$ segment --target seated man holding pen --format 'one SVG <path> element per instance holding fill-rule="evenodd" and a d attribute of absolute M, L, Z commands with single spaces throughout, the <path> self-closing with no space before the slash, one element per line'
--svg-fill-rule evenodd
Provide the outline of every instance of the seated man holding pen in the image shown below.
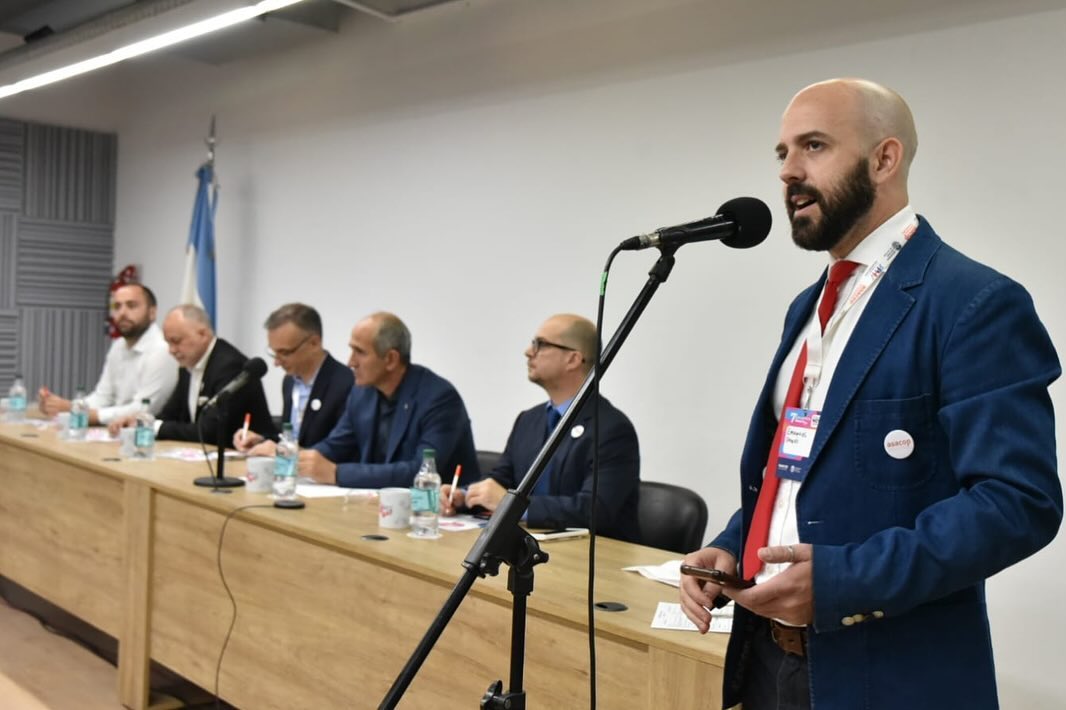
<path fill-rule="evenodd" d="M 446 476 L 461 464 L 464 478 L 477 481 L 480 474 L 468 415 L 461 397 L 451 384 L 425 367 L 410 363 L 411 335 L 404 323 L 392 313 L 378 312 L 358 322 L 351 332 L 349 366 L 355 375 L 355 385 L 350 391 L 344 413 L 326 439 L 299 454 L 299 475 L 324 483 L 357 488 L 376 488 L 411 485 L 421 464 L 423 450 L 428 448 L 436 450 L 439 469 Z"/>
<path fill-rule="evenodd" d="M 282 383 L 283 411 L 281 421 L 290 423 L 300 448 L 311 447 L 327 437 L 342 415 L 353 384 L 352 370 L 333 358 L 322 346 L 322 320 L 316 309 L 301 303 L 288 303 L 271 313 L 264 324 L 270 353 L 276 366 L 282 367 L 286 373 Z M 244 427 L 233 434 L 233 447 L 252 455 L 274 456 L 277 434 L 263 434 Z"/>
<path fill-rule="evenodd" d="M 441 487 L 441 513 L 451 515 L 465 506 L 495 510 L 506 491 L 517 487 L 549 435 L 575 398 L 594 362 L 597 334 L 593 323 L 577 315 L 555 315 L 543 323 L 525 353 L 529 380 L 545 389 L 550 401 L 522 412 L 516 420 L 498 465 L 483 480 L 453 492 L 451 484 Z M 589 400 L 547 465 L 531 496 L 525 522 L 535 528 L 588 527 L 592 500 L 593 444 L 592 420 L 594 399 Z M 639 495 L 639 449 L 636 431 L 626 416 L 601 396 L 599 454 L 600 476 L 597 507 L 597 534 L 628 541 L 640 540 L 637 510 Z M 450 469 L 443 469 L 443 476 L 447 481 Z M 462 478 L 467 480 L 465 465 Z"/>

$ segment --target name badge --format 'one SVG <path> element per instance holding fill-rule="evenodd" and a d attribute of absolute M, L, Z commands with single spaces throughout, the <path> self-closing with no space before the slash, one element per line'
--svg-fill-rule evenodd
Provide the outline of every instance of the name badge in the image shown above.
<path fill-rule="evenodd" d="M 806 474 L 808 462 L 820 419 L 820 411 L 796 408 L 786 408 L 784 429 L 778 453 L 777 472 L 778 477 L 802 482 Z"/>

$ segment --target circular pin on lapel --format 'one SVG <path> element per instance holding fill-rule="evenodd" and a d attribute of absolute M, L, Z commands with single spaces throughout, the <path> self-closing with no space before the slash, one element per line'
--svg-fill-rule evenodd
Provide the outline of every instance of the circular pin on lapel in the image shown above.
<path fill-rule="evenodd" d="M 914 440 L 911 434 L 904 430 L 897 429 L 888 433 L 884 440 L 884 448 L 887 454 L 892 458 L 901 460 L 907 458 L 912 455 L 915 445 Z"/>
<path fill-rule="evenodd" d="M 322 405 L 321 400 L 316 398 L 311 401 L 310 406 L 313 411 L 319 411 Z"/>
<path fill-rule="evenodd" d="M 579 424 L 580 425 L 576 425 L 572 428 L 570 433 L 572 438 L 576 439 L 580 437 L 585 432 L 584 426 Z"/>

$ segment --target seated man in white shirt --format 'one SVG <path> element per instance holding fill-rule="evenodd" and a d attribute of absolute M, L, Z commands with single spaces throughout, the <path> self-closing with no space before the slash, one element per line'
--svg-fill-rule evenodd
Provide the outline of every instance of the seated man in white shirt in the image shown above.
<path fill-rule="evenodd" d="M 105 425 L 137 412 L 143 399 L 149 399 L 152 412 L 158 414 L 178 382 L 178 369 L 169 354 L 167 345 L 160 329 L 156 324 L 156 299 L 152 291 L 142 284 L 127 284 L 113 292 L 112 314 L 121 337 L 113 342 L 108 352 L 100 378 L 95 388 L 87 398 L 90 425 Z M 38 394 L 40 411 L 45 415 L 52 416 L 59 412 L 70 411 L 71 401 L 42 387 Z"/>

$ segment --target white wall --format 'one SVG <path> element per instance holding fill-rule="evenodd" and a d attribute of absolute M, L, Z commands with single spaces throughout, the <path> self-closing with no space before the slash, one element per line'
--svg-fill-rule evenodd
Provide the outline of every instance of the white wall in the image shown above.
<path fill-rule="evenodd" d="M 501 449 L 516 412 L 538 401 L 541 393 L 524 380 L 523 348 L 540 320 L 557 310 L 593 314 L 599 273 L 610 246 L 630 234 L 710 215 L 726 199 L 750 193 L 771 203 L 777 223 L 766 244 L 747 252 L 707 244 L 685 247 L 672 274 L 605 379 L 604 392 L 634 419 L 641 438 L 644 478 L 688 484 L 709 501 L 712 534 L 738 504 L 736 467 L 751 407 L 776 344 L 785 304 L 818 275 L 825 258 L 796 251 L 784 227 L 773 151 L 780 113 L 791 94 L 809 82 L 837 75 L 866 76 L 896 88 L 912 103 L 922 145 L 912 175 L 912 202 L 951 244 L 1017 278 L 1030 289 L 1055 343 L 1066 344 L 1060 174 L 1066 155 L 1063 135 L 1066 10 L 1002 17 L 984 2 L 968 15 L 910 8 L 912 15 L 852 16 L 824 26 L 791 11 L 777 18 L 761 3 L 610 0 L 519 2 L 499 0 L 391 26 L 359 18 L 334 39 L 284 55 L 213 68 L 173 58 L 147 59 L 96 81 L 106 102 L 64 101 L 64 86 L 0 106 L 0 113 L 120 131 L 120 161 L 116 261 L 139 263 L 166 307 L 177 297 L 197 165 L 211 112 L 218 113 L 222 199 L 217 221 L 222 333 L 250 353 L 263 353 L 262 320 L 275 305 L 298 298 L 322 310 L 332 353 L 345 358 L 348 328 L 362 315 L 381 308 L 398 312 L 413 330 L 415 358 L 454 381 L 467 402 L 479 448 Z M 1066 697 L 1057 630 L 1066 626 L 1061 575 L 1066 545 L 1060 542 L 990 581 L 989 594 L 1004 708 L 1058 708 Z M 619 258 L 608 291 L 609 332 L 642 284 L 655 256 L 644 253 Z M 1060 413 L 1066 412 L 1063 384 L 1051 388 Z M 276 372 L 267 387 L 279 410 Z"/>

